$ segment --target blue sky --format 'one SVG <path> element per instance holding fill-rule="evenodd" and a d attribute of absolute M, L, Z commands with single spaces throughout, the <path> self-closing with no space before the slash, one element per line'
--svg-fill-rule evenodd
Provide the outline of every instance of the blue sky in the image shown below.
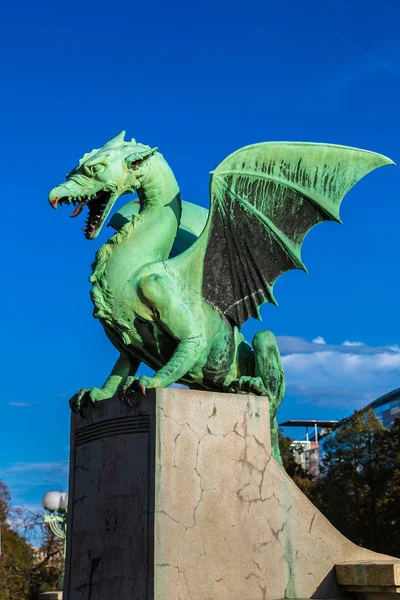
<path fill-rule="evenodd" d="M 9 3 L 2 9 L 1 51 L 2 178 L 3 214 L 2 242 L 4 287 L 0 299 L 2 324 L 0 408 L 0 479 L 9 484 L 15 504 L 37 505 L 48 487 L 66 485 L 69 434 L 69 397 L 79 388 L 102 384 L 116 357 L 98 322 L 93 319 L 87 279 L 96 248 L 107 240 L 107 228 L 95 242 L 85 241 L 78 221 L 71 222 L 66 211 L 52 211 L 46 202 L 47 192 L 74 166 L 83 153 L 99 146 L 122 129 L 143 143 L 158 146 L 173 167 L 185 199 L 208 206 L 208 172 L 232 151 L 249 143 L 272 140 L 314 141 L 351 145 L 383 153 L 400 163 L 399 140 L 400 46 L 398 40 L 400 6 L 392 1 L 260 2 L 251 4 L 206 0 L 196 5 L 185 2 L 89 2 Z M 310 273 L 292 272 L 279 279 L 275 289 L 280 308 L 263 307 L 263 326 L 276 332 L 284 357 L 289 389 L 279 418 L 340 418 L 383 393 L 400 386 L 400 321 L 398 315 L 399 278 L 398 273 L 399 168 L 384 168 L 368 176 L 349 193 L 342 206 L 343 226 L 324 224 L 313 230 L 304 243 L 303 258 Z M 260 325 L 253 321 L 244 327 L 250 338 Z"/>

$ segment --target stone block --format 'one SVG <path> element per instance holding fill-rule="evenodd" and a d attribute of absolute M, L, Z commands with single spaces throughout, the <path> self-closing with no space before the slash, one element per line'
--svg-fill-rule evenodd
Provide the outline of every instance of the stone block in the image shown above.
<path fill-rule="evenodd" d="M 339 585 L 356 586 L 400 586 L 400 560 L 392 559 L 387 561 L 373 562 L 346 563 L 336 564 L 336 573 Z"/>
<path fill-rule="evenodd" d="M 337 564 L 335 568 L 338 583 L 347 591 L 352 593 L 358 598 L 366 600 L 375 600 L 379 599 L 386 600 L 393 598 L 400 599 L 400 560 L 392 559 L 387 561 L 347 563 Z"/>
<path fill-rule="evenodd" d="M 383 561 L 389 558 L 358 547 L 342 536 L 309 501 L 271 456 L 268 399 L 251 396 L 223 394 L 177 389 L 159 389 L 148 393 L 147 399 L 138 393 L 135 408 L 128 408 L 116 398 L 88 407 L 86 419 L 73 415 L 71 433 L 70 501 L 64 598 L 70 600 L 268 600 L 311 598 L 335 600 L 349 597 L 337 583 L 334 570 L 335 563 L 365 561 Z"/>

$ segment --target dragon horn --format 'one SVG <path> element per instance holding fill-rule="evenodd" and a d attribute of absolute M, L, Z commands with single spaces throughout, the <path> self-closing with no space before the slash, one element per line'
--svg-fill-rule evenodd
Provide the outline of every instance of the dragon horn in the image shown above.
<path fill-rule="evenodd" d="M 107 142 L 103 147 L 112 146 L 116 145 L 116 144 L 124 142 L 124 140 L 126 132 L 127 131 L 123 130 L 116 136 Z"/>
<path fill-rule="evenodd" d="M 132 164 L 132 163 L 140 160 L 141 161 L 147 159 L 158 151 L 158 147 L 153 148 L 145 149 L 143 151 L 139 152 L 130 153 L 125 159 L 125 161 L 128 165 Z"/>

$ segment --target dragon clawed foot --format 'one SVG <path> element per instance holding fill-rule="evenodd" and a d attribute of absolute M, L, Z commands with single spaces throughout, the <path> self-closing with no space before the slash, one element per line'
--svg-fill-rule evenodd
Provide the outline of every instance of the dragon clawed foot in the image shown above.
<path fill-rule="evenodd" d="M 133 377 L 128 377 L 123 387 L 119 392 L 119 396 L 120 400 L 132 408 L 137 407 L 141 400 L 142 396 L 146 396 L 147 390 L 156 387 L 160 387 L 160 383 L 156 377 L 150 377 L 143 375 L 139 378 Z M 136 394 L 135 402 L 133 405 L 132 401 Z M 139 390 L 142 395 L 136 395 Z"/>
<path fill-rule="evenodd" d="M 267 396 L 268 392 L 261 378 L 261 377 L 242 376 L 231 384 L 231 391 L 235 393 L 242 394 L 253 394 L 261 396 Z"/>
<path fill-rule="evenodd" d="M 94 404 L 99 401 L 103 400 L 107 398 L 107 394 L 99 388 L 94 387 L 90 389 L 88 388 L 82 388 L 68 401 L 72 411 L 78 414 L 83 418 L 85 418 L 84 406 L 89 403 Z"/>
<path fill-rule="evenodd" d="M 77 414 L 80 414 L 81 417 L 85 418 L 85 413 L 83 409 L 84 405 L 87 401 L 87 397 L 90 390 L 85 388 L 81 388 L 69 401 L 69 404 L 72 411 Z"/>
<path fill-rule="evenodd" d="M 141 400 L 140 396 L 135 398 L 137 391 L 141 391 L 143 395 L 146 395 L 146 391 L 145 388 L 142 389 L 139 382 L 139 378 L 133 377 L 128 377 L 123 387 L 119 392 L 119 397 L 121 401 L 131 408 L 135 408 L 136 409 Z"/>

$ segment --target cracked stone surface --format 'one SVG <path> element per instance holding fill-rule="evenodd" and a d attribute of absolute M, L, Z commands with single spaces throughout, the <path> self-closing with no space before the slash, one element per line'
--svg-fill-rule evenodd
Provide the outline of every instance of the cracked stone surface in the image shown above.
<path fill-rule="evenodd" d="M 278 600 L 284 598 L 311 598 L 337 562 L 378 559 L 382 557 L 352 544 L 329 523 L 307 499 L 270 455 L 269 408 L 267 399 L 253 397 L 170 389 L 157 391 L 157 412 L 155 522 L 155 600 Z M 342 594 L 334 582 L 313 597 L 342 598 Z M 170 535 L 172 524 L 177 528 L 175 538 Z"/>
<path fill-rule="evenodd" d="M 72 454 L 70 488 L 72 502 L 71 523 L 69 529 L 66 583 L 66 600 L 278 600 L 285 598 L 344 598 L 331 573 L 336 563 L 382 559 L 387 558 L 357 547 L 341 535 L 307 499 L 271 456 L 268 400 L 264 398 L 174 389 L 161 389 L 150 393 L 138 406 L 137 414 L 150 416 L 150 432 L 117 432 L 79 445 Z M 73 417 L 72 440 L 76 429 L 134 415 L 134 411 L 113 399 L 88 410 L 88 418 Z"/>

